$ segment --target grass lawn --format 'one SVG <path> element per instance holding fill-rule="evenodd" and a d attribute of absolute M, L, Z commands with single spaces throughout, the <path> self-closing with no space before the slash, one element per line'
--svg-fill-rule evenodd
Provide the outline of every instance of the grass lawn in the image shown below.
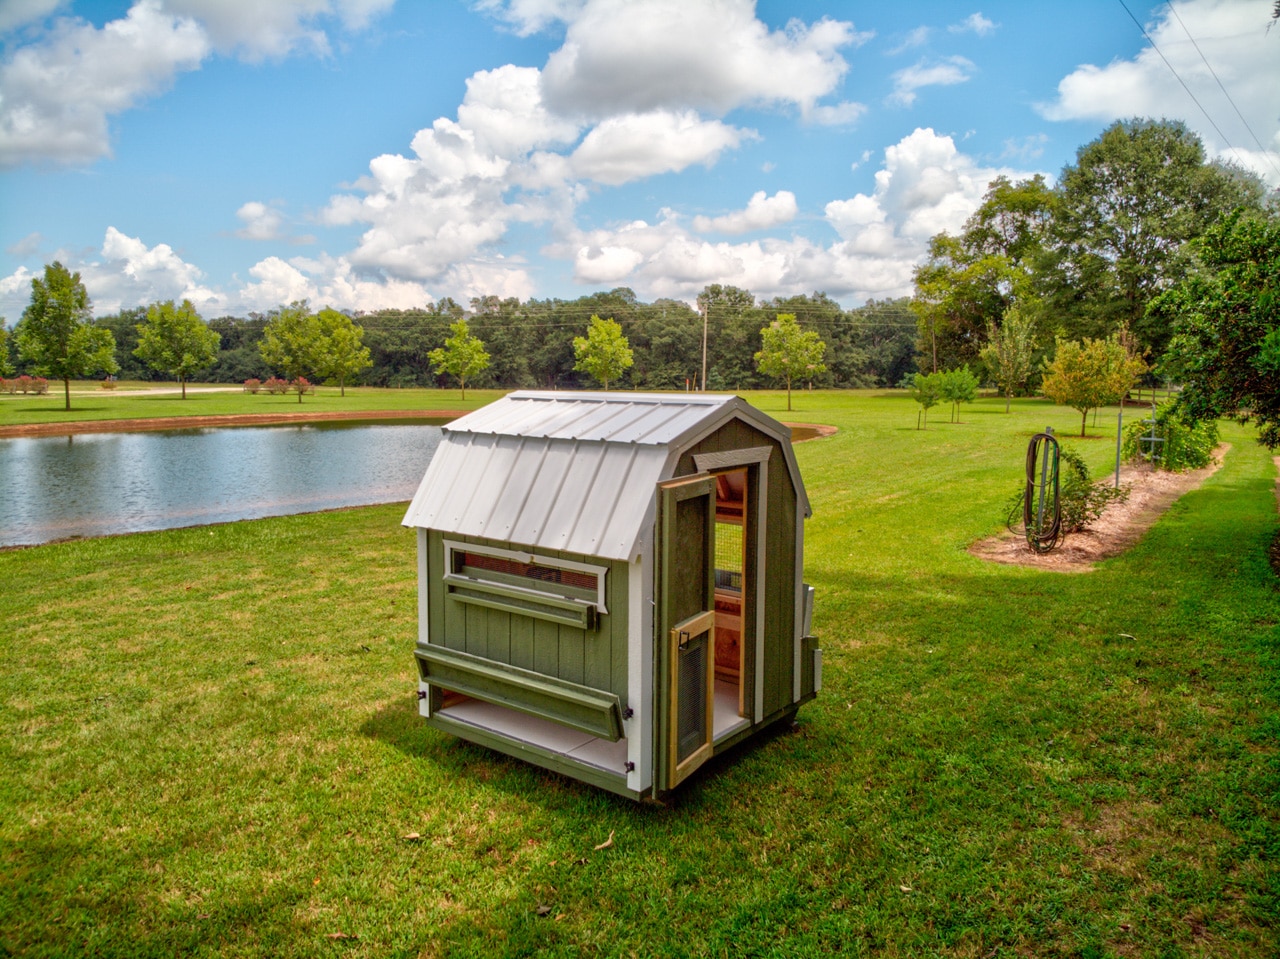
<path fill-rule="evenodd" d="M 836 424 L 838 434 L 796 447 L 815 515 L 806 528 L 806 578 L 815 585 L 825 687 L 798 726 L 705 767 L 667 807 L 633 803 L 427 730 L 415 714 L 415 542 L 397 505 L 0 551 L 0 763 L 0 956 L 465 956 L 524 955 L 681 956 L 1271 956 L 1280 951 L 1280 585 L 1266 558 L 1277 529 L 1276 466 L 1246 429 L 1223 428 L 1233 446 L 1221 471 L 1173 507 L 1136 548 L 1081 576 L 985 564 L 964 547 L 999 526 L 1000 506 L 1019 482 L 1028 436 L 1049 424 L 1070 435 L 1079 416 L 1041 401 L 980 400 L 954 425 L 935 407 L 928 431 L 916 431 L 916 406 L 899 393 L 797 393 L 789 414 L 782 393 L 751 394 L 750 400 L 782 420 Z M 1076 446 L 1101 476 L 1114 454 L 1114 412 Z M 445 407 L 441 391 L 406 391 Z M 186 401 L 248 404 L 261 396 Z"/>

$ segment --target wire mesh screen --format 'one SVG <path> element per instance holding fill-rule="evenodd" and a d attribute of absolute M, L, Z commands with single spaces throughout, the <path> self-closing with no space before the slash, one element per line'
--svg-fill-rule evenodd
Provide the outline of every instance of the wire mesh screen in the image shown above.
<path fill-rule="evenodd" d="M 706 716 L 706 698 L 708 694 L 706 672 L 709 647 L 705 633 L 680 649 L 678 660 L 677 741 L 677 761 L 682 762 L 707 741 Z"/>
<path fill-rule="evenodd" d="M 741 524 L 725 523 L 716 523 L 715 555 L 716 587 L 722 589 L 741 590 L 743 557 L 743 528 Z"/>

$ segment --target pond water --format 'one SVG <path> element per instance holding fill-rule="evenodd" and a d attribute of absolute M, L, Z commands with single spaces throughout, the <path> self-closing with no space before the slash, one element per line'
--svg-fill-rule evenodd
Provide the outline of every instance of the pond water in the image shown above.
<path fill-rule="evenodd" d="M 320 424 L 0 439 L 0 546 L 29 545 L 70 538 L 164 529 L 411 499 L 439 442 L 440 426 L 402 423 Z"/>

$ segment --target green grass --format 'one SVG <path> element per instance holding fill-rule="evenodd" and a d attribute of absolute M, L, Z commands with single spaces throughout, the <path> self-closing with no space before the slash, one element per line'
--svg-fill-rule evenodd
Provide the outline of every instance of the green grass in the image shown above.
<path fill-rule="evenodd" d="M 837 424 L 837 435 L 796 447 L 815 514 L 806 529 L 807 577 L 817 588 L 825 690 L 800 712 L 800 725 L 714 762 L 666 807 L 638 805 L 443 736 L 417 720 L 412 646 L 416 628 L 414 542 L 395 505 L 0 552 L 3 667 L 0 696 L 0 955 L 459 956 L 524 955 L 691 956 L 1260 956 L 1277 954 L 1280 775 L 1280 589 L 1265 554 L 1277 528 L 1274 463 L 1245 430 L 1225 427 L 1232 449 L 1221 471 L 1174 506 L 1137 547 L 1084 576 L 984 564 L 964 548 L 999 526 L 1000 505 L 1018 482 L 1028 436 L 1050 423 L 1070 433 L 1077 415 L 1036 401 L 985 401 L 916 432 L 914 405 L 898 394 L 817 394 L 751 396 L 779 419 Z M 1114 454 L 1114 415 L 1078 445 L 1099 474 Z"/>
<path fill-rule="evenodd" d="M 189 386 L 185 401 L 176 391 L 176 383 L 120 384 L 115 391 L 101 390 L 98 383 L 72 383 L 71 411 L 64 410 L 65 399 L 59 382 L 46 396 L 0 394 L 0 426 L 142 418 L 262 413 L 281 413 L 349 411 L 372 412 L 394 410 L 471 410 L 492 401 L 506 391 L 469 390 L 464 401 L 459 390 L 347 388 L 345 398 L 336 387 L 318 387 L 314 395 L 305 395 L 300 405 L 296 395 L 248 394 L 234 387 Z"/>

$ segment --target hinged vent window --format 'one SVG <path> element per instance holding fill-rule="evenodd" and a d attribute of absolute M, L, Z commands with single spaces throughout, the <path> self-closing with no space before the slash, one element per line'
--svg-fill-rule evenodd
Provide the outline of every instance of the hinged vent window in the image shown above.
<path fill-rule="evenodd" d="M 494 547 L 466 544 L 445 540 L 445 581 L 448 596 L 463 603 L 482 606 L 587 629 L 597 629 L 599 615 L 608 612 L 605 602 L 606 567 Z"/>

